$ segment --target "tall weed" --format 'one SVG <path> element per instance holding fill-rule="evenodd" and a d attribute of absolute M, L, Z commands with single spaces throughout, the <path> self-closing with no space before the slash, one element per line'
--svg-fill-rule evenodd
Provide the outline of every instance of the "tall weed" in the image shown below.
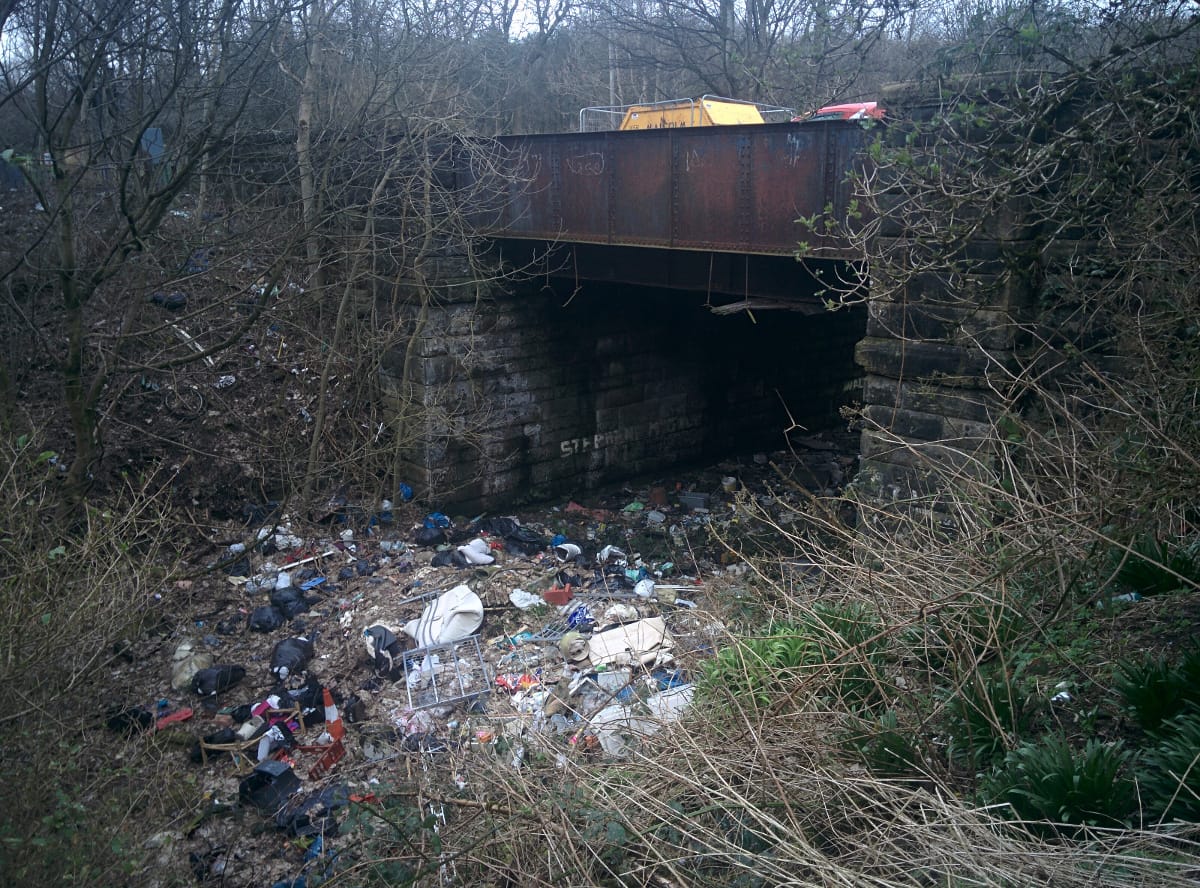
<path fill-rule="evenodd" d="M 55 515 L 60 474 L 56 455 L 24 436 L 0 442 L 6 461 L 0 472 L 0 660 L 0 680 L 8 694 L 0 719 L 0 740 L 6 776 L 0 794 L 0 880 L 6 884 L 126 884 L 142 853 L 138 837 L 152 820 L 132 816 L 139 807 L 170 795 L 114 766 L 114 738 L 95 734 L 105 709 L 113 702 L 108 685 L 112 665 L 161 612 L 163 592 L 175 567 L 176 532 L 150 479 L 133 482 L 104 505 L 89 505 L 76 525 L 64 528 Z M 142 754 L 133 749 L 122 755 L 126 762 Z"/>

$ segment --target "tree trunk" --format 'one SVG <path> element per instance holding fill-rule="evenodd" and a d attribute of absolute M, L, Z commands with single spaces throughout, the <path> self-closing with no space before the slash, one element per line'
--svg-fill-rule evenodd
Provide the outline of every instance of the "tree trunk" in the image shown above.
<path fill-rule="evenodd" d="M 74 513 L 85 499 L 90 483 L 91 468 L 98 448 L 96 414 L 86 395 L 83 361 L 84 346 L 83 315 L 85 300 L 76 278 L 75 236 L 72 201 L 69 185 L 56 167 L 60 203 L 59 212 L 59 277 L 67 330 L 67 348 L 62 366 L 64 395 L 72 430 L 75 452 L 66 477 L 60 510 L 63 515 Z"/>
<path fill-rule="evenodd" d="M 317 230 L 319 215 L 318 196 L 311 144 L 322 48 L 323 0 L 311 0 L 309 7 L 308 36 L 306 43 L 306 68 L 301 87 L 297 115 L 296 152 L 301 191 L 301 200 L 305 247 L 310 287 L 320 289 L 321 283 L 320 249 Z"/>
<path fill-rule="evenodd" d="M 211 130 L 216 117 L 217 98 L 220 94 L 226 78 L 226 61 L 229 54 L 230 32 L 236 0 L 224 0 L 220 21 L 221 25 L 221 39 L 215 51 L 216 58 L 211 60 L 215 67 L 212 86 L 205 100 L 204 118 L 206 129 Z M 198 224 L 203 225 L 206 217 L 211 199 L 212 183 L 211 168 L 211 151 L 205 150 L 200 160 L 196 220 Z"/>

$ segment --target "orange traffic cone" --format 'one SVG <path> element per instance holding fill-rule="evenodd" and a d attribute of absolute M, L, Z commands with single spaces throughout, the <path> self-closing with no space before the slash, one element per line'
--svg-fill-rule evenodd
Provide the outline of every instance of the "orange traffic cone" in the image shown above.
<path fill-rule="evenodd" d="M 345 729 L 329 688 L 323 688 L 323 698 L 325 714 L 325 731 L 333 741 L 337 741 L 345 737 Z"/>

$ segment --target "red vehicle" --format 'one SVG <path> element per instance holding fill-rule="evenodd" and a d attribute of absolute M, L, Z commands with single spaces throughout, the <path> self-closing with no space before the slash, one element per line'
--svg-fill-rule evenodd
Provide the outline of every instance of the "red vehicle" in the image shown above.
<path fill-rule="evenodd" d="M 837 119 L 846 120 L 882 119 L 885 113 L 884 109 L 875 101 L 838 104 L 825 106 L 806 116 L 802 115 L 793 118 L 793 122 L 802 121 L 808 122 L 812 121 Z"/>

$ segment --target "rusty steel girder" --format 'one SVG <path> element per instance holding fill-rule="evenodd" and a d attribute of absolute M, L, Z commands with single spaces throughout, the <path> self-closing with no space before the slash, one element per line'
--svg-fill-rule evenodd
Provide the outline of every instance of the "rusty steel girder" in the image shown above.
<path fill-rule="evenodd" d="M 793 255 L 804 241 L 815 256 L 853 260 L 861 255 L 841 232 L 860 221 L 851 219 L 852 189 L 849 177 L 870 134 L 857 122 L 827 121 L 821 122 L 700 127 L 619 132 L 546 134 L 500 137 L 503 155 L 498 166 L 508 177 L 508 185 L 492 206 L 479 207 L 474 220 L 482 234 L 503 238 L 764 255 Z M 801 217 L 818 220 L 815 227 L 800 224 Z"/>

